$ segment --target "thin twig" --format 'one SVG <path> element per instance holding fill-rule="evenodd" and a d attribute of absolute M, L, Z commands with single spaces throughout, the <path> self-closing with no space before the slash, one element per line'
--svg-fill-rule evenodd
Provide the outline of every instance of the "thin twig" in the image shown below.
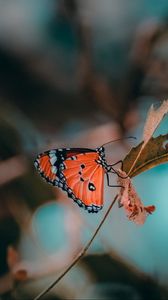
<path fill-rule="evenodd" d="M 91 244 L 95 238 L 104 222 L 106 219 L 111 210 L 117 199 L 118 195 L 119 194 L 117 194 L 112 202 L 109 207 L 107 211 L 104 216 L 99 225 L 96 229 L 92 237 L 87 244 L 77 256 L 73 261 L 61 275 L 52 283 L 37 296 L 33 299 L 35 300 L 39 300 L 40 299 L 46 294 L 62 279 L 75 264 L 83 257 L 89 248 Z"/>

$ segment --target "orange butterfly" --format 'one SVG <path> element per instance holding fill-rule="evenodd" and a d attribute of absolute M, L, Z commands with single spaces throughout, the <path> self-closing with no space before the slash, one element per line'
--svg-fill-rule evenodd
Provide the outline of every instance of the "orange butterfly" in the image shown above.
<path fill-rule="evenodd" d="M 105 158 L 105 152 L 104 145 L 100 147 L 95 149 L 79 148 L 66 148 L 50 150 L 38 155 L 34 163 L 36 168 L 39 172 L 42 177 L 49 183 L 53 185 L 58 187 L 67 192 L 68 196 L 74 200 L 79 206 L 85 208 L 88 212 L 97 213 L 103 206 L 104 178 L 105 173 L 107 177 L 107 182 L 108 186 L 113 186 L 109 184 L 109 173 L 115 173 L 119 176 L 117 172 L 113 167 L 115 165 L 123 161 L 119 161 L 109 166 Z"/>

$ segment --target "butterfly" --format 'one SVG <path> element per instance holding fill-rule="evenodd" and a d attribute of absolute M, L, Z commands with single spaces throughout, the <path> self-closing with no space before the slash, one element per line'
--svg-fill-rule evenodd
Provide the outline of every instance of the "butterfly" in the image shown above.
<path fill-rule="evenodd" d="M 115 173 L 119 176 L 117 172 L 113 167 L 117 164 L 123 161 L 119 161 L 111 165 L 108 164 L 105 157 L 105 150 L 104 145 L 95 149 L 83 148 L 64 148 L 49 150 L 43 153 L 39 154 L 35 160 L 34 164 L 36 168 L 40 174 L 46 181 L 54 186 L 61 188 L 63 191 L 67 192 L 68 197 L 72 198 L 79 206 L 84 208 L 90 213 L 96 213 L 103 208 L 104 199 L 103 201 L 104 186 L 104 175 L 106 174 L 108 186 L 114 187 L 116 185 L 110 185 L 109 180 L 109 173 Z"/>

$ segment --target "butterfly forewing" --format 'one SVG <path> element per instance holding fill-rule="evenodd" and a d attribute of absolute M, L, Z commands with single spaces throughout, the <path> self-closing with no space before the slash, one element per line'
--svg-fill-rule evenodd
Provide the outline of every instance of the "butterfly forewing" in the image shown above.
<path fill-rule="evenodd" d="M 94 211 L 96 212 L 102 208 L 103 202 L 104 175 L 105 171 L 102 165 L 98 164 L 97 161 L 99 157 L 98 153 L 90 153 L 86 155 L 82 154 L 77 155 L 75 161 L 67 160 L 64 162 L 65 168 L 63 171 L 64 177 L 65 175 L 67 185 L 72 191 L 76 198 L 82 201 L 82 203 L 77 203 L 83 205 L 90 211 Z"/>
<path fill-rule="evenodd" d="M 48 182 L 55 186 L 59 187 L 66 191 L 69 197 L 70 197 L 81 206 L 88 210 L 90 212 L 98 212 L 102 208 L 103 202 L 103 196 L 104 178 L 105 170 L 102 165 L 98 162 L 100 157 L 99 153 L 95 150 L 84 148 L 72 148 L 70 149 L 64 148 L 62 149 L 56 149 L 44 152 L 37 157 L 35 161 L 35 165 L 38 170 L 43 178 Z"/>

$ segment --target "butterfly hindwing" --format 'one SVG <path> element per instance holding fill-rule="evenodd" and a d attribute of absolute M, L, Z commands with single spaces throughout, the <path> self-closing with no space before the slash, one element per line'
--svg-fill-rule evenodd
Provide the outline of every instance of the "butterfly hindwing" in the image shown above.
<path fill-rule="evenodd" d="M 57 154 L 57 150 L 50 150 L 52 151 L 47 151 L 43 153 L 38 155 L 34 163 L 35 166 L 39 172 L 42 177 L 48 182 L 55 186 L 58 186 L 59 180 L 58 173 L 61 159 L 60 155 Z"/>
<path fill-rule="evenodd" d="M 89 211 L 87 212 L 98 212 L 102 208 L 103 202 L 103 198 L 104 178 L 105 170 L 102 164 L 98 163 L 100 157 L 99 153 L 95 150 L 82 148 L 72 148 L 70 149 L 65 148 L 61 149 L 58 149 L 47 151 L 39 155 L 38 156 L 35 161 L 35 165 L 41 175 L 45 180 L 53 185 L 61 188 L 67 192 L 68 196 L 72 198 L 79 206 L 83 207 Z"/>

